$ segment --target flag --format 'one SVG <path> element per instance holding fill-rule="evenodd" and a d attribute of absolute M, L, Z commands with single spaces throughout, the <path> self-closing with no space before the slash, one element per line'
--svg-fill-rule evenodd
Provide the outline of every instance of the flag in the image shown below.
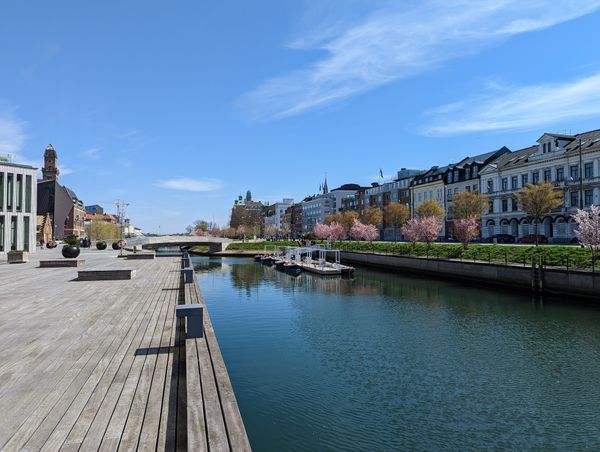
<path fill-rule="evenodd" d="M 381 167 L 379 171 L 380 173 L 380 177 L 383 178 L 383 173 Z"/>

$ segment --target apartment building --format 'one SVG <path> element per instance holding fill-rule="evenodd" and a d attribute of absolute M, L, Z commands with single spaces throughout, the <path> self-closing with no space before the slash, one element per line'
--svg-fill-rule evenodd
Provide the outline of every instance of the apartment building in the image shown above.
<path fill-rule="evenodd" d="M 35 185 L 37 169 L 30 166 L 13 163 L 11 156 L 0 156 L 0 253 L 3 254 L 11 250 L 21 250 L 34 252 L 36 248 L 36 235 L 37 219 L 36 215 L 37 205 L 37 199 Z"/>
<path fill-rule="evenodd" d="M 600 204 L 600 129 L 575 135 L 545 133 L 537 141 L 536 145 L 503 156 L 481 171 L 482 192 L 488 196 L 490 201 L 490 212 L 483 217 L 482 231 L 483 237 L 490 237 L 497 233 L 510 234 L 517 238 L 534 233 L 534 227 L 530 218 L 521 210 L 517 200 L 517 194 L 529 183 L 549 182 L 563 192 L 564 204 L 548 213 L 540 222 L 539 233 L 545 235 L 552 243 L 568 243 L 575 237 L 574 230 L 575 223 L 571 215 L 578 209 Z"/>

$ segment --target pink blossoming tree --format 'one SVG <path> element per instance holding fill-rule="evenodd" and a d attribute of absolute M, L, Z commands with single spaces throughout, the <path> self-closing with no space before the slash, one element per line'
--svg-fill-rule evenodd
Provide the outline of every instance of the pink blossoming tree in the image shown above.
<path fill-rule="evenodd" d="M 314 227 L 313 232 L 317 238 L 324 240 L 328 239 L 330 234 L 330 226 L 325 224 L 317 223 L 316 223 Z"/>
<path fill-rule="evenodd" d="M 431 247 L 431 243 L 435 241 L 438 237 L 442 227 L 441 221 L 438 217 L 434 216 L 429 216 L 419 220 L 420 239 L 427 243 L 428 247 Z"/>
<path fill-rule="evenodd" d="M 411 242 L 414 246 L 419 240 L 421 236 L 420 231 L 420 223 L 418 219 L 414 218 L 409 220 L 402 226 L 401 231 L 404 237 Z"/>
<path fill-rule="evenodd" d="M 479 227 L 479 223 L 476 218 L 471 216 L 467 218 L 455 220 L 453 225 L 454 229 L 454 234 L 457 239 L 463 244 L 464 249 L 467 249 L 469 243 L 478 233 Z"/>
<path fill-rule="evenodd" d="M 371 241 L 376 239 L 378 235 L 378 231 L 375 225 L 369 224 L 363 224 L 360 220 L 355 219 L 349 233 L 351 238 L 355 240 L 364 240 Z"/>
<path fill-rule="evenodd" d="M 589 248 L 591 252 L 593 261 L 598 259 L 600 251 L 600 207 L 592 205 L 589 211 L 581 210 L 577 210 L 573 217 L 578 226 L 575 232 L 576 236 L 582 245 Z"/>
<path fill-rule="evenodd" d="M 329 239 L 335 241 L 339 241 L 345 239 L 346 235 L 346 231 L 343 225 L 339 223 L 335 222 L 332 222 L 329 226 Z"/>
<path fill-rule="evenodd" d="M 194 235 L 197 236 L 204 236 L 207 234 L 201 229 L 197 229 L 194 231 Z"/>

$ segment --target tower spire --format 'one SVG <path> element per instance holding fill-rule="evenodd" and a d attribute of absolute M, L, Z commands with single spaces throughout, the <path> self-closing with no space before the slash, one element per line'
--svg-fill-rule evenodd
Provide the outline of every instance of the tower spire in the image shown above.
<path fill-rule="evenodd" d="M 51 143 L 46 148 L 44 154 L 44 166 L 42 170 L 43 180 L 51 180 L 58 181 L 59 171 L 57 164 L 57 154 Z"/>

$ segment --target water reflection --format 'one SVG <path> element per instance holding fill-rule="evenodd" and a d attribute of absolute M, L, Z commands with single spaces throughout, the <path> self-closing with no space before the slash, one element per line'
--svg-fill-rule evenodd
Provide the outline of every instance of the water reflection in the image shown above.
<path fill-rule="evenodd" d="M 390 450 L 413 449 L 567 449 L 600 448 L 600 417 L 597 411 L 600 395 L 594 376 L 600 373 L 600 311 L 589 308 L 553 302 L 532 303 L 530 296 L 359 268 L 354 279 L 325 278 L 305 273 L 296 278 L 245 259 L 214 259 L 201 262 L 195 259 L 201 285 L 254 450 Z"/>

